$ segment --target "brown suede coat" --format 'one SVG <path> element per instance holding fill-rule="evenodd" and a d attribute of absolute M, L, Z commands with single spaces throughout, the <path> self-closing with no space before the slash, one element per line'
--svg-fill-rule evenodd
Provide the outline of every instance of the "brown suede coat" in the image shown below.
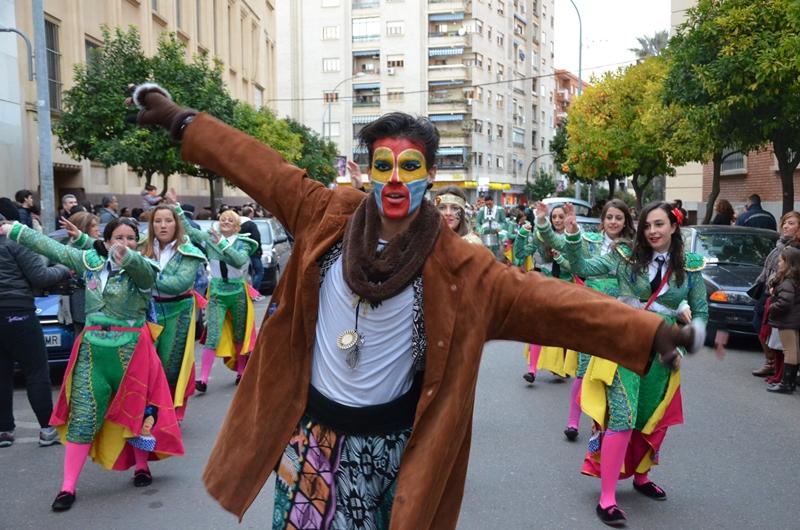
<path fill-rule="evenodd" d="M 476 382 L 484 342 L 495 339 L 544 344 L 557 344 L 610 359 L 643 375 L 649 365 L 654 334 L 662 320 L 655 314 L 633 309 L 592 290 L 499 264 L 487 250 L 465 241 L 449 229 L 443 228 L 423 268 L 424 312 L 428 345 L 423 387 L 412 432 L 402 459 L 392 513 L 391 530 L 444 530 L 456 527 L 468 463 Z M 293 253 L 272 298 L 278 309 L 262 324 L 254 352 L 210 457 L 203 479 L 209 492 L 225 508 L 241 518 L 275 468 L 306 406 L 319 300 L 319 258 L 343 236 L 347 220 L 365 195 L 349 188 L 327 189 L 263 144 L 202 113 L 186 129 L 182 150 L 182 157 L 225 176 L 274 214 L 296 238 Z"/>

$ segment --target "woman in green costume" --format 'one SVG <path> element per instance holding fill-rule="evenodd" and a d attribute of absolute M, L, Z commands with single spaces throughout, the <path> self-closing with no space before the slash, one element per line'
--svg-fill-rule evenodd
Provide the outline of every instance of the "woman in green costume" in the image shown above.
<path fill-rule="evenodd" d="M 204 249 L 210 264 L 210 280 L 206 313 L 206 334 L 202 358 L 200 379 L 194 384 L 199 392 L 206 392 L 208 380 L 215 356 L 226 358 L 226 366 L 237 371 L 236 384 L 238 384 L 246 365 L 247 358 L 255 342 L 254 313 L 248 280 L 250 257 L 257 248 L 257 242 L 239 233 L 240 219 L 236 213 L 229 210 L 219 215 L 219 232 L 213 229 L 207 232 L 195 228 L 188 222 L 175 198 L 174 192 L 170 191 L 165 197 L 168 203 L 174 203 L 183 229 L 194 244 Z"/>
<path fill-rule="evenodd" d="M 634 489 L 647 497 L 658 500 L 666 500 L 666 492 L 649 479 L 649 469 L 658 462 L 660 448 L 669 426 L 683 423 L 680 387 L 680 357 L 670 366 L 655 361 L 643 378 L 620 366 L 592 357 L 586 372 L 581 392 L 581 407 L 595 422 L 597 429 L 590 442 L 582 473 L 601 478 L 601 496 L 595 512 L 604 524 L 623 525 L 627 516 L 616 504 L 616 484 L 620 478 L 634 477 Z M 615 274 L 619 284 L 619 299 L 631 305 L 655 312 L 671 323 L 681 320 L 696 327 L 694 349 L 702 343 L 708 312 L 705 286 L 701 273 L 704 263 L 702 256 L 685 252 L 680 230 L 681 214 L 667 203 L 655 201 L 642 210 L 633 248 L 616 244 L 615 251 L 589 259 L 582 251 L 582 237 L 573 214 L 567 218 L 566 243 L 564 251 L 575 272 L 585 278 Z"/>
<path fill-rule="evenodd" d="M 86 326 L 74 345 L 51 422 L 58 430 L 66 446 L 62 487 L 51 507 L 57 512 L 70 509 L 75 500 L 75 485 L 88 455 L 108 469 L 123 470 L 135 465 L 134 486 L 148 486 L 153 481 L 146 461 L 184 453 L 181 438 L 164 372 L 155 349 L 150 329 L 146 322 L 147 309 L 159 269 L 158 265 L 137 252 L 138 225 L 130 219 L 114 219 L 105 226 L 102 241 L 97 241 L 89 251 L 61 244 L 19 223 L 0 226 L 0 233 L 40 254 L 65 265 L 83 278 L 86 286 Z"/>
<path fill-rule="evenodd" d="M 601 232 L 583 232 L 581 242 L 582 256 L 587 258 L 603 256 L 624 246 L 629 249 L 636 234 L 629 208 L 624 202 L 618 199 L 612 199 L 606 203 L 601 213 Z M 577 439 L 580 420 L 580 391 L 584 375 L 589 364 L 590 356 L 585 353 L 579 353 L 576 377 L 572 384 L 568 420 L 564 433 L 569 442 Z M 539 237 L 549 246 L 563 252 L 566 243 L 565 236 L 554 231 L 547 220 L 546 210 L 537 214 L 536 229 Z M 584 282 L 586 286 L 614 297 L 620 296 L 616 270 L 604 275 L 587 278 Z M 574 214 L 574 208 L 570 203 L 564 206 L 568 216 Z"/>
<path fill-rule="evenodd" d="M 513 265 L 525 267 L 530 257 L 536 271 L 549 276 L 559 278 L 566 281 L 572 281 L 572 275 L 568 261 L 556 247 L 546 243 L 538 233 L 531 228 L 530 223 L 525 223 L 520 228 L 513 245 Z M 523 375 L 523 379 L 530 384 L 534 383 L 538 368 L 546 368 L 562 378 L 570 372 L 564 370 L 567 354 L 563 348 L 531 344 L 526 346 L 528 358 L 529 370 Z M 549 211 L 549 217 L 553 232 L 557 234 L 562 234 L 564 230 L 565 207 L 558 206 Z M 546 217 L 549 209 L 544 203 L 537 203 L 536 210 Z M 544 351 L 545 357 L 540 356 Z"/>
<path fill-rule="evenodd" d="M 147 239 L 142 254 L 159 263 L 161 270 L 157 277 L 153 290 L 156 321 L 163 328 L 156 342 L 157 351 L 162 362 L 173 399 L 178 419 L 183 420 L 186 403 L 194 388 L 195 357 L 194 353 L 196 312 L 198 308 L 198 301 L 201 306 L 206 302 L 193 291 L 198 267 L 205 266 L 206 258 L 202 251 L 191 243 L 185 233 L 174 206 L 162 204 L 154 207 L 149 218 Z"/>

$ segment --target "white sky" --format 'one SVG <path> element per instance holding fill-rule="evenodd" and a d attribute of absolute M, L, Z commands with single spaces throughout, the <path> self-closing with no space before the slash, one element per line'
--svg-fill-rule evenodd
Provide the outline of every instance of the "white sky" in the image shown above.
<path fill-rule="evenodd" d="M 651 36 L 657 31 L 670 29 L 671 6 L 669 0 L 573 0 L 580 13 L 583 24 L 583 79 L 588 81 L 592 73 L 599 75 L 605 71 L 614 70 L 619 66 L 603 66 L 611 64 L 634 60 L 634 54 L 628 49 L 638 47 L 637 37 L 646 35 Z M 555 0 L 554 37 L 555 51 L 554 66 L 558 69 L 565 69 L 578 75 L 578 19 L 574 8 L 569 0 Z"/>

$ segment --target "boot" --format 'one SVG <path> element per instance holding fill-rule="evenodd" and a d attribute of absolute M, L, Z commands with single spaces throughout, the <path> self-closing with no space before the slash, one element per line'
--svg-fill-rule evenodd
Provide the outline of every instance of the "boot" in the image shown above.
<path fill-rule="evenodd" d="M 768 386 L 767 391 L 776 393 L 789 394 L 794 393 L 796 386 L 796 381 L 798 365 L 796 364 L 784 364 L 783 377 L 781 382 Z"/>
<path fill-rule="evenodd" d="M 768 384 L 775 384 L 781 382 L 783 377 L 784 361 L 784 355 L 782 351 L 775 351 L 774 367 L 775 365 L 774 375 L 765 379 Z"/>
<path fill-rule="evenodd" d="M 759 377 L 764 377 L 774 375 L 775 371 L 775 355 L 773 351 L 769 348 L 765 346 L 764 350 L 765 356 L 765 361 L 762 367 L 752 372 L 752 375 Z"/>

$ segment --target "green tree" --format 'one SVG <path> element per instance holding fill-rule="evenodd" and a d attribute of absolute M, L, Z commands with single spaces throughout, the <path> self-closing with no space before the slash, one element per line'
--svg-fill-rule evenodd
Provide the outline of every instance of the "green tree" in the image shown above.
<path fill-rule="evenodd" d="M 794 202 L 794 173 L 800 163 L 800 3 L 794 0 L 699 0 L 696 6 L 687 12 L 687 20 L 678 30 L 670 46 L 674 68 L 667 81 L 667 94 L 687 107 L 693 108 L 711 131 L 713 160 L 716 174 L 725 151 L 745 151 L 771 143 L 777 160 L 782 186 L 783 212 L 792 211 Z M 715 200 L 719 183 L 711 193 Z"/>
<path fill-rule="evenodd" d="M 639 44 L 639 48 L 630 48 L 629 51 L 633 52 L 639 61 L 646 59 L 647 57 L 658 56 L 667 48 L 669 41 L 669 32 L 666 30 L 662 30 L 654 33 L 652 37 L 646 35 L 641 37 L 636 37 Z"/>
<path fill-rule="evenodd" d="M 279 119 L 271 109 L 264 107 L 258 110 L 249 104 L 240 101 L 236 103 L 234 110 L 234 126 L 261 141 L 280 153 L 284 159 L 291 163 L 295 163 L 301 159 L 303 146 L 301 135 L 293 131 L 286 120 Z"/>
<path fill-rule="evenodd" d="M 110 30 L 103 27 L 104 46 L 95 53 L 91 63 L 75 65 L 75 85 L 64 94 L 64 111 L 55 126 L 61 148 L 75 158 L 95 160 L 106 166 L 124 163 L 149 185 L 156 174 L 162 175 L 164 191 L 168 186 L 169 175 L 180 173 L 212 179 L 219 178 L 202 168 L 183 162 L 165 130 L 139 127 L 125 121 L 130 111 L 122 100 L 130 82 L 154 81 L 165 87 L 178 104 L 207 112 L 227 123 L 232 123 L 234 104 L 222 81 L 220 63 L 210 65 L 205 58 L 198 56 L 187 64 L 185 46 L 172 34 L 161 37 L 156 56 L 148 58 L 144 55 L 139 34 L 136 28 Z"/>
<path fill-rule="evenodd" d="M 526 193 L 530 201 L 538 201 L 551 195 L 556 192 L 556 185 L 552 174 L 549 173 L 543 169 L 539 169 L 538 173 L 532 181 L 526 184 Z"/>
<path fill-rule="evenodd" d="M 295 165 L 306 170 L 308 176 L 327 185 L 335 181 L 338 174 L 334 166 L 337 149 L 335 144 L 322 138 L 312 130 L 304 125 L 294 120 L 287 118 L 289 129 L 301 137 L 301 157 L 296 161 Z"/>
<path fill-rule="evenodd" d="M 586 179 L 579 176 L 569 164 L 568 152 L 569 136 L 567 132 L 567 127 L 568 119 L 564 119 L 557 129 L 555 134 L 549 145 L 550 149 L 554 156 L 555 165 L 566 175 L 570 182 L 574 182 L 578 181 L 591 184 L 596 180 L 594 179 Z M 613 195 L 617 181 L 621 177 L 617 175 L 609 174 L 604 177 L 608 185 L 609 193 Z"/>

